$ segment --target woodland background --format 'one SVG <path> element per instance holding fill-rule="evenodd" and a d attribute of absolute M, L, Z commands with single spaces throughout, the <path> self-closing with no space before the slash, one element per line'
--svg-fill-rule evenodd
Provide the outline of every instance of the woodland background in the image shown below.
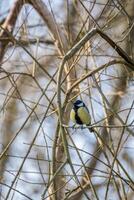
<path fill-rule="evenodd" d="M 72 200 L 79 199 L 83 200 L 87 199 L 92 200 L 134 200 L 134 194 L 134 106 L 134 79 L 133 75 L 134 67 L 134 0 L 1 0 L 0 3 L 0 153 L 0 200 L 24 200 L 28 199 L 33 200 L 37 199 L 60 200 L 65 199 Z M 77 99 L 82 99 L 88 107 L 92 118 L 92 126 L 95 132 L 90 132 L 90 128 L 82 128 L 78 126 L 73 130 L 69 117 L 72 104 Z"/>

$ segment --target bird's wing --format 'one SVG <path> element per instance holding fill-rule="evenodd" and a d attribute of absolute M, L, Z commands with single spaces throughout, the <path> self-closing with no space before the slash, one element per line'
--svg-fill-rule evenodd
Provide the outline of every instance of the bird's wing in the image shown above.
<path fill-rule="evenodd" d="M 91 123 L 91 119 L 88 109 L 85 107 L 80 107 L 77 111 L 77 113 L 79 117 L 83 124 L 89 125 Z"/>

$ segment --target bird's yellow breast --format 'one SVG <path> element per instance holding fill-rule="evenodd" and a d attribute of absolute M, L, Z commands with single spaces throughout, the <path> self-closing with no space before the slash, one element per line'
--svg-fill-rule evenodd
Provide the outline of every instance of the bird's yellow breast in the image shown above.
<path fill-rule="evenodd" d="M 70 113 L 70 119 L 75 123 L 76 123 L 75 116 L 76 113 L 75 112 L 73 108 Z"/>

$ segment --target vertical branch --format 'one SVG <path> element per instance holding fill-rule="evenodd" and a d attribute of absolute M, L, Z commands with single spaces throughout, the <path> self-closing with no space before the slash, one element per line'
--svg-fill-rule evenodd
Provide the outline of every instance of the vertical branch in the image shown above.
<path fill-rule="evenodd" d="M 4 56 L 5 52 L 7 46 L 10 41 L 9 36 L 7 33 L 7 32 L 12 33 L 14 29 L 15 24 L 16 22 L 21 9 L 25 1 L 23 0 L 15 0 L 13 7 L 11 8 L 9 13 L 6 19 L 5 18 L 5 22 L 2 24 L 2 28 L 4 29 L 1 29 L 0 36 L 0 63 L 2 63 L 2 60 Z"/>

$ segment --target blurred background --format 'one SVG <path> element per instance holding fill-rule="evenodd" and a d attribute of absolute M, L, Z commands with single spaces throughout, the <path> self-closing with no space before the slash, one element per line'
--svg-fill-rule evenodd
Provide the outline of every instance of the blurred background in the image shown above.
<path fill-rule="evenodd" d="M 0 3 L 0 153 L 0 200 L 9 200 L 42 199 L 57 200 L 66 199 L 73 200 L 77 199 L 102 200 L 134 200 L 134 175 L 133 171 L 134 167 L 134 110 L 134 80 L 133 76 L 134 64 L 132 68 L 123 55 L 121 57 L 117 52 L 118 46 L 124 50 L 124 54 L 129 56 L 129 60 L 133 60 L 134 48 L 134 0 L 128 0 L 28 0 L 1 0 Z M 73 123 L 70 121 L 69 116 L 73 101 L 77 99 L 82 99 L 88 107 L 92 120 L 92 125 L 96 131 L 92 132 L 87 128 L 82 128 L 78 126 L 74 130 L 72 127 Z M 67 60 L 62 73 L 61 80 L 58 79 L 59 70 L 63 59 L 67 52 L 85 36 L 89 32 L 94 28 L 98 28 L 109 37 L 111 41 L 102 38 L 99 34 L 95 34 L 72 56 Z M 64 125 L 64 131 L 61 132 L 59 124 L 59 107 L 57 99 L 57 79 L 61 83 L 59 88 L 61 96 L 62 118 Z M 111 43 L 112 39 L 116 44 L 117 48 L 112 48 Z M 71 88 L 79 79 L 79 83 L 75 87 Z M 91 72 L 93 72 L 91 76 L 84 77 Z"/>

